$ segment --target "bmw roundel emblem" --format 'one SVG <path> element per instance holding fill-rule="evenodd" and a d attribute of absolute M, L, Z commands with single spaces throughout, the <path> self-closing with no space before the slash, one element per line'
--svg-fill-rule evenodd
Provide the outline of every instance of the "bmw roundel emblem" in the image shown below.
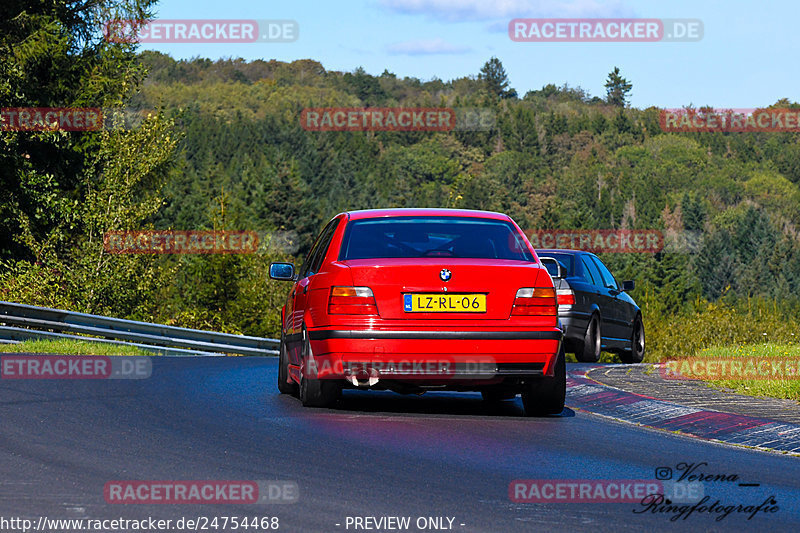
<path fill-rule="evenodd" d="M 447 269 L 442 269 L 440 272 L 440 279 L 445 282 L 449 281 L 451 277 L 451 271 Z"/>

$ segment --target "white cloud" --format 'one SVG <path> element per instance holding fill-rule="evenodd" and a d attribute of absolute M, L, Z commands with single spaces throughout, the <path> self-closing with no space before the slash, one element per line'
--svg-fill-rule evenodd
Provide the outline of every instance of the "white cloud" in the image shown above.
<path fill-rule="evenodd" d="M 631 16 L 632 10 L 624 4 L 622 0 L 610 0 L 606 1 L 594 0 L 381 0 L 381 4 L 386 8 L 397 13 L 416 15 L 423 15 L 449 21 L 484 21 L 501 18 L 530 17 L 579 18 L 584 17 L 614 17 Z"/>
<path fill-rule="evenodd" d="M 440 38 L 428 40 L 416 40 L 397 43 L 388 46 L 387 50 L 390 54 L 403 55 L 425 55 L 448 54 L 460 54 L 470 52 L 469 48 L 452 44 L 447 42 Z"/>

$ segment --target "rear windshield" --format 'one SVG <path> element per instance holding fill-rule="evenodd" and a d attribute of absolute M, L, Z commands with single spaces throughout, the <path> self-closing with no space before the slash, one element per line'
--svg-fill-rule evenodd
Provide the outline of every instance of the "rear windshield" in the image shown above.
<path fill-rule="evenodd" d="M 565 271 L 565 276 L 572 276 L 574 273 L 574 269 L 573 256 L 569 254 L 553 253 L 541 251 L 536 251 L 540 259 L 545 258 L 550 258 L 554 259 L 560 263 Z M 545 261 L 544 264 L 551 276 L 555 276 L 557 274 L 557 270 L 554 264 Z"/>
<path fill-rule="evenodd" d="M 356 220 L 348 223 L 338 260 L 381 258 L 416 258 L 425 257 L 482 258 L 533 261 L 532 254 L 512 224 L 506 221 L 480 218 L 436 217 L 393 217 Z"/>

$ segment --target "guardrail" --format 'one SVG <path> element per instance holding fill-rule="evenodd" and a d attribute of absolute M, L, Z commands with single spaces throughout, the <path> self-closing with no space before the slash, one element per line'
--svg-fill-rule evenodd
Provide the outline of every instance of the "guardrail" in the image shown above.
<path fill-rule="evenodd" d="M 135 346 L 143 350 L 162 355 L 177 356 L 217 356 L 227 354 L 252 355 L 274 355 L 278 353 L 279 340 L 274 339 L 221 333 L 114 318 L 49 308 L 0 301 L 0 339 L 0 343 L 36 339 L 66 338 L 87 341 Z M 75 335 L 63 332 L 78 333 L 91 336 Z"/>

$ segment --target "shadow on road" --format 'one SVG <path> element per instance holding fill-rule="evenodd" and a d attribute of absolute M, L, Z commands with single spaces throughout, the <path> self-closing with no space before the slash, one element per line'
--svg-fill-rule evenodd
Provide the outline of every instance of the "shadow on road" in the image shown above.
<path fill-rule="evenodd" d="M 519 397 L 513 400 L 497 402 L 493 404 L 485 402 L 478 393 L 429 392 L 421 396 L 411 395 L 401 395 L 394 392 L 345 390 L 340 400 L 330 411 L 342 414 L 349 412 L 354 414 L 361 413 L 387 413 L 410 416 L 423 414 L 428 415 L 507 417 L 524 418 L 522 402 Z M 574 417 L 576 413 L 567 407 L 560 415 L 545 417 L 552 418 Z"/>

